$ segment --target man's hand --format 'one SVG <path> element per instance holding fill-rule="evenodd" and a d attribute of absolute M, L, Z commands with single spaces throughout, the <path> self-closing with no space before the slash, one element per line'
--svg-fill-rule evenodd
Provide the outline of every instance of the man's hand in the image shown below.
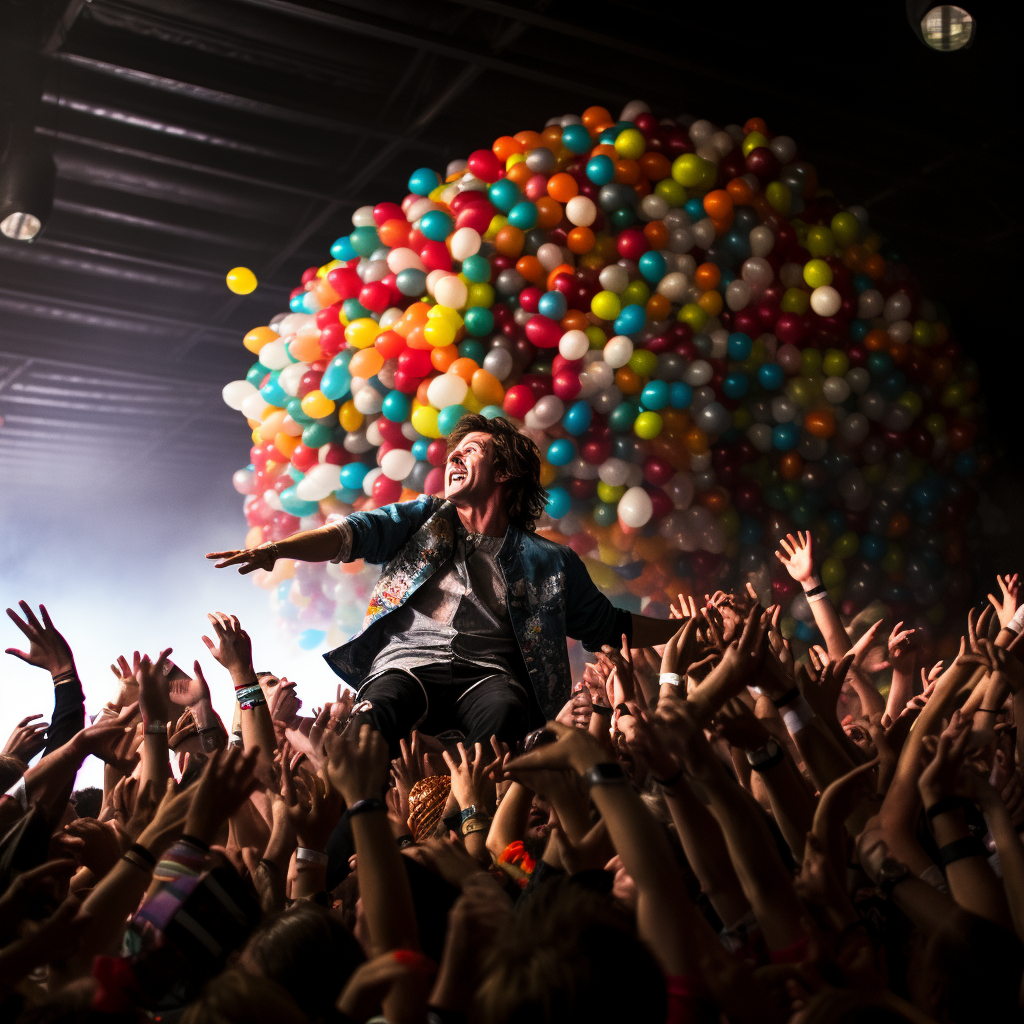
<path fill-rule="evenodd" d="M 812 541 L 810 532 L 798 532 L 795 536 L 791 533 L 780 541 L 780 549 L 775 554 L 794 580 L 802 585 L 810 581 L 813 576 L 813 562 Z"/>
<path fill-rule="evenodd" d="M 215 659 L 234 676 L 239 675 L 254 675 L 252 664 L 252 645 L 248 634 L 241 627 L 237 617 L 220 612 L 207 614 L 217 638 L 216 644 L 205 635 L 201 638 Z"/>
<path fill-rule="evenodd" d="M 136 702 L 122 709 L 116 716 L 98 715 L 95 721 L 76 734 L 72 741 L 86 754 L 92 754 L 126 774 L 130 774 L 138 760 L 136 736 L 136 718 L 139 710 Z"/>
<path fill-rule="evenodd" d="M 917 644 L 916 629 L 903 629 L 903 622 L 899 622 L 894 627 L 888 639 L 888 652 L 890 664 L 895 669 L 912 673 Z"/>
<path fill-rule="evenodd" d="M 244 753 L 238 746 L 229 746 L 212 754 L 198 783 L 191 788 L 195 791 L 185 824 L 185 833 L 209 843 L 214 842 L 220 827 L 241 805 L 256 786 L 254 770 L 259 749 L 254 749 Z"/>
<path fill-rule="evenodd" d="M 959 711 L 954 711 L 947 726 L 939 736 L 933 758 L 916 781 L 926 810 L 944 796 L 952 794 L 958 789 L 958 779 L 971 735 L 971 720 L 962 716 Z"/>
<path fill-rule="evenodd" d="M 451 790 L 462 811 L 472 805 L 479 807 L 484 805 L 493 806 L 494 798 L 494 785 L 487 777 L 489 763 L 485 757 L 482 742 L 475 743 L 472 759 L 468 754 L 463 743 L 459 742 L 456 747 L 460 759 L 456 761 L 446 749 L 442 755 L 451 773 Z"/>
<path fill-rule="evenodd" d="M 171 648 L 162 651 L 156 663 L 152 663 L 147 655 L 142 657 L 138 673 L 136 677 L 140 688 L 140 706 L 145 723 L 158 722 L 166 723 L 176 718 L 173 704 L 170 697 L 167 673 L 169 667 L 168 660 Z"/>
<path fill-rule="evenodd" d="M 215 568 L 222 568 L 239 564 L 239 574 L 247 574 L 259 569 L 268 571 L 272 570 L 277 558 L 277 549 L 276 544 L 265 544 L 254 548 L 229 550 L 205 554 L 207 559 L 221 559 L 216 563 Z"/>
<path fill-rule="evenodd" d="M 19 605 L 25 617 L 24 621 L 10 608 L 5 609 L 9 617 L 30 642 L 30 647 L 27 652 L 13 648 L 6 649 L 6 653 L 16 657 L 31 665 L 42 668 L 56 676 L 76 670 L 74 660 L 70 647 L 64 638 L 55 628 L 44 605 L 39 605 L 42 624 L 25 601 L 19 601 Z"/>
<path fill-rule="evenodd" d="M 556 721 L 548 721 L 546 729 L 556 734 L 556 742 L 535 748 L 509 762 L 507 769 L 514 777 L 520 773 L 551 769 L 565 770 L 572 769 L 582 774 L 590 768 L 609 759 L 603 747 L 587 732 L 566 726 Z"/>
<path fill-rule="evenodd" d="M 119 707 L 136 702 L 140 696 L 136 676 L 141 663 L 141 657 L 139 651 L 134 651 L 131 667 L 124 656 L 118 656 L 116 663 L 112 663 L 110 668 L 118 682 L 118 691 L 114 703 Z"/>
<path fill-rule="evenodd" d="M 211 700 L 211 692 L 197 660 L 194 664 L 195 677 L 179 676 L 170 680 L 169 691 L 170 700 L 177 706 L 191 707 L 199 702 Z"/>
<path fill-rule="evenodd" d="M 281 795 L 300 847 L 324 852 L 328 841 L 345 809 L 345 803 L 340 793 L 321 776 L 301 771 L 292 773 L 288 748 L 281 751 Z"/>
<path fill-rule="evenodd" d="M 382 797 L 390 768 L 387 756 L 387 745 L 382 735 L 371 727 L 369 723 L 363 723 L 357 733 L 350 727 L 343 735 L 327 734 L 324 738 L 324 745 L 327 756 L 326 775 L 332 786 L 340 792 L 349 807 L 362 800 Z"/>
<path fill-rule="evenodd" d="M 122 854 L 121 844 L 114 826 L 110 824 L 102 823 L 92 818 L 79 818 L 67 824 L 64 828 L 64 834 L 58 838 L 62 852 L 90 870 L 98 881 L 116 865 Z"/>
<path fill-rule="evenodd" d="M 3 748 L 2 753 L 8 755 L 15 756 L 26 763 L 46 746 L 46 731 L 50 725 L 45 721 L 35 721 L 43 717 L 40 713 L 23 718 L 14 729 Z"/>
<path fill-rule="evenodd" d="M 1011 575 L 997 575 L 997 581 L 1000 591 L 1000 597 L 996 598 L 993 594 L 988 594 L 988 599 L 997 614 L 1000 627 L 1005 629 L 1019 606 L 1019 583 L 1018 574 Z"/>

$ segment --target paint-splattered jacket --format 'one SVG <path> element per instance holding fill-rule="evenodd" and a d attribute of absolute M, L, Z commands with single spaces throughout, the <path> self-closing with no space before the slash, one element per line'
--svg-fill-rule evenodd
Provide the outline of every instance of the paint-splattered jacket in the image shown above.
<path fill-rule="evenodd" d="M 521 681 L 531 686 L 544 716 L 552 718 L 569 698 L 572 683 L 565 637 L 578 638 L 589 651 L 607 644 L 619 649 L 622 634 L 632 635 L 630 613 L 615 608 L 593 583 L 580 557 L 572 550 L 510 524 L 497 558 L 506 582 L 508 611 L 529 678 Z M 388 634 L 387 615 L 401 606 L 453 553 L 457 513 L 453 505 L 436 497 L 426 496 L 346 517 L 352 531 L 351 558 L 384 565 L 373 592 L 361 630 L 345 644 L 325 654 L 326 661 L 338 675 L 357 688 L 368 673 Z"/>

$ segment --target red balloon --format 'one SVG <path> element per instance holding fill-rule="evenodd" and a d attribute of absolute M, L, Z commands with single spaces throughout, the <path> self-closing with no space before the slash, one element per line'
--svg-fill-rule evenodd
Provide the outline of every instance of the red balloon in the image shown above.
<path fill-rule="evenodd" d="M 395 371 L 394 385 L 395 389 L 404 394 L 415 394 L 425 375 L 421 376 L 413 375 L 401 369 Z"/>
<path fill-rule="evenodd" d="M 528 286 L 523 288 L 519 294 L 519 304 L 521 308 L 531 313 L 536 313 L 539 305 L 539 301 L 543 294 L 542 289 L 532 286 Z"/>
<path fill-rule="evenodd" d="M 455 217 L 455 225 L 457 229 L 468 227 L 482 235 L 487 231 L 494 216 L 494 207 L 489 203 L 476 203 L 464 206 Z"/>
<path fill-rule="evenodd" d="M 407 349 L 398 355 L 398 369 L 412 376 L 422 377 L 427 375 L 432 369 L 430 352 L 422 349 Z"/>
<path fill-rule="evenodd" d="M 344 349 L 346 345 L 345 336 L 345 328 L 339 321 L 322 328 L 320 336 L 320 346 L 325 355 L 329 358 L 334 356 Z"/>
<path fill-rule="evenodd" d="M 389 504 L 397 501 L 401 494 L 402 486 L 400 481 L 392 480 L 381 472 L 374 481 L 372 487 L 372 498 L 378 506 Z"/>
<path fill-rule="evenodd" d="M 319 388 L 324 373 L 309 369 L 301 378 L 298 389 L 298 397 L 302 398 L 309 393 Z"/>
<path fill-rule="evenodd" d="M 670 480 L 675 471 L 671 464 L 665 460 L 655 457 L 649 457 L 642 466 L 644 478 L 648 483 L 658 487 L 662 486 Z M 584 455 L 585 461 L 592 461 Z"/>
<path fill-rule="evenodd" d="M 451 271 L 453 267 L 450 254 L 444 241 L 424 240 L 419 251 L 420 258 L 426 267 L 428 271 L 437 269 Z"/>
<path fill-rule="evenodd" d="M 376 225 L 381 227 L 387 220 L 396 219 L 406 220 L 405 215 L 401 207 L 397 204 L 390 202 L 383 202 L 374 206 L 373 213 L 373 217 Z"/>
<path fill-rule="evenodd" d="M 381 415 L 376 421 L 377 427 L 384 442 L 403 447 L 407 447 L 402 442 L 407 441 L 402 432 L 402 424 L 388 419 Z M 411 441 L 408 446 L 411 447 Z"/>
<path fill-rule="evenodd" d="M 423 486 L 423 493 L 428 494 L 443 494 L 444 488 L 444 473 L 441 467 L 436 467 L 428 473 Z"/>
<path fill-rule="evenodd" d="M 646 489 L 651 500 L 653 509 L 652 515 L 652 519 L 657 520 L 663 518 L 671 512 L 672 512 L 674 507 L 672 501 L 664 491 L 657 487 L 647 487 Z"/>
<path fill-rule="evenodd" d="M 627 228 L 620 232 L 616 241 L 616 248 L 622 258 L 637 261 L 646 252 L 650 249 L 650 243 L 640 228 Z"/>
<path fill-rule="evenodd" d="M 563 369 L 554 374 L 552 381 L 553 390 L 555 395 L 564 402 L 570 402 L 574 400 L 581 390 L 581 383 L 578 373 L 570 369 Z"/>
<path fill-rule="evenodd" d="M 563 332 L 558 322 L 540 314 L 535 314 L 527 323 L 525 327 L 525 333 L 530 342 L 540 348 L 557 348 Z"/>
<path fill-rule="evenodd" d="M 537 399 L 530 387 L 526 385 L 520 384 L 507 389 L 503 402 L 503 410 L 510 416 L 517 419 L 523 419 L 528 411 L 533 407 Z"/>
<path fill-rule="evenodd" d="M 318 449 L 308 447 L 301 443 L 293 450 L 291 457 L 291 462 L 294 467 L 301 472 L 305 473 L 314 465 L 318 463 L 319 459 L 319 454 Z"/>
<path fill-rule="evenodd" d="M 341 443 L 335 442 L 330 442 L 320 450 L 324 453 L 322 462 L 337 465 L 345 465 L 353 461 L 355 457 L 352 453 L 347 451 Z M 294 463 L 294 452 L 292 462 Z"/>
<path fill-rule="evenodd" d="M 774 332 L 779 341 L 784 344 L 798 345 L 803 339 L 806 332 L 802 318 L 798 315 L 793 313 L 782 313 L 775 322 Z"/>
<path fill-rule="evenodd" d="M 338 267 L 327 274 L 327 281 L 343 300 L 357 297 L 364 284 L 355 269 L 345 267 Z"/>
<path fill-rule="evenodd" d="M 317 326 L 322 330 L 332 325 L 340 325 L 341 302 L 337 302 L 325 307 L 317 311 L 314 318 Z"/>
<path fill-rule="evenodd" d="M 467 161 L 468 170 L 479 179 L 488 183 L 492 183 L 498 180 L 502 175 L 502 165 L 491 149 L 480 149 L 471 153 Z"/>
<path fill-rule="evenodd" d="M 371 311 L 379 314 L 384 312 L 390 304 L 391 296 L 391 289 L 382 281 L 365 283 L 359 293 L 358 300 L 363 307 Z"/>
<path fill-rule="evenodd" d="M 440 467 L 445 464 L 447 456 L 447 445 L 446 440 L 438 438 L 430 442 L 427 452 L 427 461 L 434 467 Z"/>

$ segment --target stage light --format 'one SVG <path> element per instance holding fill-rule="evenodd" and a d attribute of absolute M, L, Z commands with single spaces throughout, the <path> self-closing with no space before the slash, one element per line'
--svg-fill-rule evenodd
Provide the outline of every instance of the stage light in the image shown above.
<path fill-rule="evenodd" d="M 972 43 L 977 25 L 969 12 L 958 6 L 946 4 L 931 8 L 920 20 L 920 30 L 923 41 L 931 48 L 941 52 L 950 52 L 966 48 Z"/>
<path fill-rule="evenodd" d="M 49 150 L 43 142 L 31 136 L 20 135 L 13 137 L 0 167 L 0 231 L 6 237 L 20 241 L 31 241 L 42 231 L 52 210 L 56 175 L 55 163 Z"/>

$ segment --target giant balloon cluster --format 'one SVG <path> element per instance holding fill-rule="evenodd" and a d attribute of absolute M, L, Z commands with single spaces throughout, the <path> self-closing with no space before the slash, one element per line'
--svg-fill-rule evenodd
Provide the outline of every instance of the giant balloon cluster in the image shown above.
<path fill-rule="evenodd" d="M 773 134 L 759 117 L 722 129 L 706 120 L 657 119 L 643 102 L 631 102 L 616 120 L 601 106 L 502 138 L 437 172 L 425 167 L 411 173 L 405 198 L 355 210 L 350 232 L 333 243 L 330 263 L 307 270 L 285 313 L 245 335 L 244 344 L 257 358 L 246 378 L 225 386 L 224 401 L 247 416 L 252 432 L 251 466 L 236 473 L 252 545 L 321 523 L 329 516 L 441 491 L 446 436 L 466 411 L 511 418 L 538 441 L 549 498 L 541 532 L 579 552 L 598 585 L 624 608 L 662 607 L 680 591 L 703 592 L 751 577 L 787 606 L 786 631 L 805 640 L 814 636 L 808 604 L 771 554 L 778 538 L 791 530 L 813 530 L 824 584 L 847 613 L 879 598 L 905 617 L 939 622 L 968 586 L 964 535 L 986 458 L 978 449 L 980 408 L 976 373 L 906 266 L 872 229 L 864 207 L 844 207 L 824 188 L 790 137 Z M 262 580 L 307 646 L 357 628 L 372 579 L 370 567 L 282 563 Z"/>

